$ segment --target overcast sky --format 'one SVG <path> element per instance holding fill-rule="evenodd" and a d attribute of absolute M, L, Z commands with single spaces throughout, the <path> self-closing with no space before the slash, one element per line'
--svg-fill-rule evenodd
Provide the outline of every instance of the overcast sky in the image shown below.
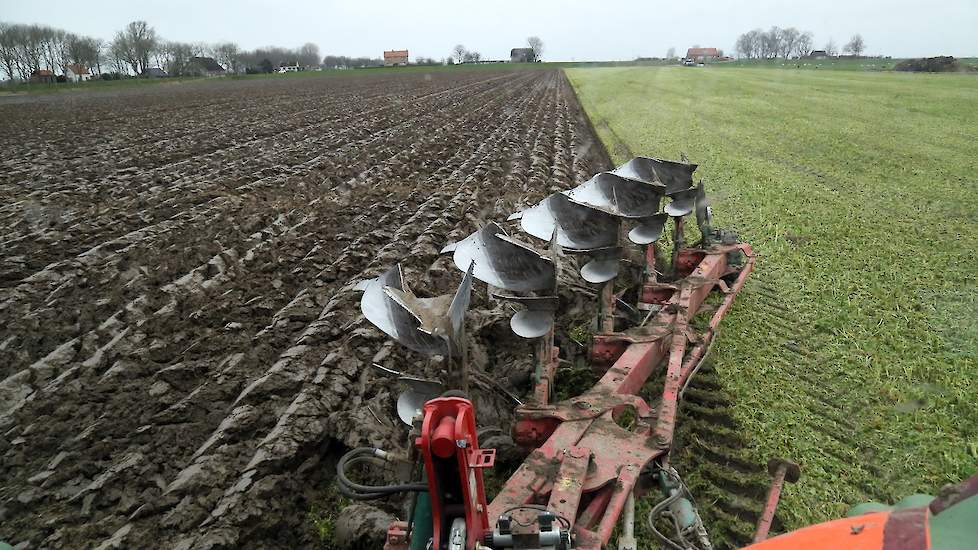
<path fill-rule="evenodd" d="M 0 20 L 19 23 L 42 23 L 74 32 L 108 39 L 129 21 L 143 18 L 168 40 L 214 42 L 231 40 L 248 49 L 266 45 L 296 47 L 307 41 L 319 44 L 322 54 L 380 57 L 383 49 L 409 49 L 412 59 L 418 56 L 444 58 L 458 42 L 490 59 L 508 58 L 510 48 L 524 46 L 526 36 L 536 35 L 544 39 L 546 60 L 621 60 L 644 56 L 664 56 L 671 46 L 682 54 L 688 46 L 719 47 L 731 54 L 738 34 L 756 27 L 791 26 L 814 32 L 816 46 L 822 47 L 831 37 L 840 48 L 853 33 L 862 33 L 869 54 L 911 57 L 939 55 L 978 56 L 978 0 L 807 0 L 803 1 L 751 0 L 640 1 L 596 0 L 580 1 L 494 0 L 441 2 L 430 0 L 357 0 L 353 1 L 297 0 L 0 0 Z"/>

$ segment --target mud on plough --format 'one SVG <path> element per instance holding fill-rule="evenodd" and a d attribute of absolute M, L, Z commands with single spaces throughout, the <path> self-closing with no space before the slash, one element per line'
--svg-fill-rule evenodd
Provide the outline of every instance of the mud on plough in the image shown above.
<path fill-rule="evenodd" d="M 412 427 L 413 446 L 410 458 L 371 448 L 353 449 L 338 462 L 338 487 L 350 498 L 368 500 L 402 492 L 414 493 L 408 522 L 395 522 L 388 531 L 387 548 L 473 549 L 478 548 L 603 549 L 620 523 L 619 548 L 635 548 L 633 529 L 636 496 L 657 495 L 647 521 L 657 543 L 669 548 L 711 548 L 708 532 L 678 471 L 670 463 L 678 405 L 685 389 L 705 359 L 723 318 L 754 267 L 754 253 L 734 233 L 712 228 L 711 211 L 703 183 L 694 186 L 695 164 L 638 157 L 610 172 L 602 172 L 577 187 L 553 194 L 506 220 L 536 241 L 494 222 L 444 249 L 464 275 L 454 295 L 420 298 L 409 289 L 398 266 L 357 286 L 364 292 L 361 305 L 366 318 L 398 342 L 416 352 L 444 360 L 446 377 L 439 381 L 417 378 L 378 366 L 403 380 L 409 388 L 398 400 L 398 415 Z M 516 408 L 513 441 L 532 450 L 491 502 L 486 501 L 482 471 L 494 465 L 495 451 L 479 448 L 473 404 L 465 397 L 470 387 L 464 319 L 475 280 L 487 283 L 489 295 L 519 308 L 509 323 L 516 335 L 537 341 L 533 394 Z M 581 264 L 580 277 L 601 289 L 588 361 L 601 377 L 591 388 L 569 399 L 554 401 L 560 350 L 554 346 L 554 329 L 561 302 L 558 282 L 562 267 Z M 360 462 L 423 464 L 423 468 L 404 468 L 407 483 L 382 486 L 363 485 L 350 480 L 350 467 Z M 661 379 L 661 393 L 651 404 L 638 394 L 644 385 Z M 686 244 L 686 218 L 694 216 L 701 240 Z M 758 527 L 766 533 L 778 498 L 773 494 Z M 621 427 L 627 414 L 632 426 Z"/>

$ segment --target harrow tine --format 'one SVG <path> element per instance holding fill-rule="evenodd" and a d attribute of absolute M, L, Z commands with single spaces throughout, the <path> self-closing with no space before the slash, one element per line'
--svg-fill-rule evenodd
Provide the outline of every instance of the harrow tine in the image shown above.
<path fill-rule="evenodd" d="M 404 373 L 396 370 L 385 367 L 377 363 L 370 363 L 373 367 L 388 375 L 393 376 L 399 377 L 404 376 Z"/>

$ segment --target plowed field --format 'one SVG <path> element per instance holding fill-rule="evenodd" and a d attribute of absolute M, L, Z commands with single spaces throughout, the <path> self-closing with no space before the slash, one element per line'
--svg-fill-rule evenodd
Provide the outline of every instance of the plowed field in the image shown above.
<path fill-rule="evenodd" d="M 393 411 L 397 388 L 370 370 L 372 360 L 406 370 L 430 368 L 413 364 L 361 317 L 355 283 L 403 261 L 406 278 L 429 292 L 445 292 L 459 279 L 439 248 L 476 230 L 481 219 L 503 219 L 514 209 L 608 167 L 562 73 L 554 71 L 450 73 L 181 83 L 110 92 L 37 96 L 0 107 L 0 539 L 33 547 L 155 547 L 180 548 L 297 546 L 313 542 L 306 517 L 310 501 L 330 483 L 334 457 L 352 445 L 403 446 L 405 434 Z M 506 314 L 475 303 L 473 355 L 484 376 L 519 393 L 527 386 L 530 345 L 509 335 Z M 513 403 L 500 391 L 480 399 L 480 424 L 504 424 Z M 498 342 L 513 337 L 513 345 L 484 346 L 489 334 Z"/>

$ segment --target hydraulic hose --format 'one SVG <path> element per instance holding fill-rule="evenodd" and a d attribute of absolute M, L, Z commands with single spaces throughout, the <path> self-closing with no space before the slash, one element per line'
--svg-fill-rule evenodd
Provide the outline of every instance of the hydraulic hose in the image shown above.
<path fill-rule="evenodd" d="M 429 489 L 426 484 L 402 484 L 375 486 L 360 484 L 351 480 L 347 474 L 347 468 L 352 465 L 360 463 L 384 463 L 388 458 L 388 453 L 382 450 L 368 447 L 359 447 L 344 454 L 337 464 L 337 484 L 341 494 L 355 500 L 372 500 L 382 498 L 394 494 L 406 492 L 425 492 Z"/>

